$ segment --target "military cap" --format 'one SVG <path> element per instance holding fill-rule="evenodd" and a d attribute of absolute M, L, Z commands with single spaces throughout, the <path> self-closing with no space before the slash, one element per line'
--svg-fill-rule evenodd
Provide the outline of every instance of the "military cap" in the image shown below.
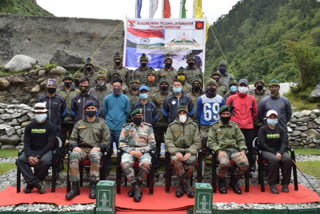
<path fill-rule="evenodd" d="M 188 55 L 187 56 L 187 61 L 191 60 L 195 60 L 195 56 L 191 53 Z"/>
<path fill-rule="evenodd" d="M 280 88 L 280 84 L 278 80 L 274 79 L 272 79 L 269 84 L 269 86 L 279 86 Z"/>
<path fill-rule="evenodd" d="M 213 85 L 217 86 L 217 82 L 213 79 L 208 79 L 205 86 L 206 87 L 210 86 L 208 85 Z"/>
<path fill-rule="evenodd" d="M 88 77 L 83 77 L 79 80 L 80 84 L 82 82 L 88 81 L 89 83 L 89 81 Z"/>
<path fill-rule="evenodd" d="M 192 84 L 195 82 L 199 82 L 201 85 L 202 83 L 201 79 L 198 78 L 194 78 L 191 83 Z"/>
<path fill-rule="evenodd" d="M 83 74 L 81 72 L 77 71 L 78 72 L 74 73 L 73 78 L 82 78 Z"/>
<path fill-rule="evenodd" d="M 165 83 L 169 85 L 169 83 L 167 79 L 168 78 L 161 78 L 159 84 L 160 85 L 163 83 Z"/>
<path fill-rule="evenodd" d="M 90 58 L 87 58 L 85 66 L 86 65 L 92 65 L 93 67 L 93 60 L 89 57 Z"/>
<path fill-rule="evenodd" d="M 72 75 L 68 72 L 67 72 L 64 74 L 63 81 L 66 80 L 72 80 L 73 82 L 73 78 Z"/>
<path fill-rule="evenodd" d="M 219 67 L 222 65 L 226 67 L 227 66 L 227 62 L 224 60 L 220 60 L 219 65 Z"/>
<path fill-rule="evenodd" d="M 84 107 L 84 109 L 85 109 L 90 106 L 94 106 L 98 108 L 99 108 L 98 104 L 93 100 L 89 100 L 91 101 L 87 101 Z"/>
<path fill-rule="evenodd" d="M 148 58 L 146 54 L 144 52 L 140 57 L 140 62 L 144 60 L 148 61 Z"/>
<path fill-rule="evenodd" d="M 213 70 L 211 74 L 211 76 L 216 75 L 217 75 L 221 76 L 221 72 L 218 70 Z"/>
<path fill-rule="evenodd" d="M 149 69 L 149 72 L 148 70 L 147 75 L 151 75 L 149 74 L 156 76 L 156 71 L 153 69 Z"/>
<path fill-rule="evenodd" d="M 263 83 L 264 86 L 265 83 L 262 77 L 260 76 L 256 78 L 254 86 L 257 86 L 255 85 L 259 82 Z"/>
<path fill-rule="evenodd" d="M 249 84 L 247 79 L 246 79 L 240 79 L 238 85 L 245 84 L 247 87 Z"/>
<path fill-rule="evenodd" d="M 229 86 L 228 84 L 229 87 L 233 85 L 236 85 L 237 87 L 238 83 L 237 80 L 233 79 L 229 82 Z"/>
<path fill-rule="evenodd" d="M 105 79 L 103 80 L 107 81 L 106 78 L 106 77 L 105 73 L 102 72 L 98 72 L 96 78 L 97 81 L 99 78 Z"/>
<path fill-rule="evenodd" d="M 182 67 L 180 67 L 177 72 L 177 76 L 180 74 L 184 74 L 185 76 L 185 69 Z"/>
<path fill-rule="evenodd" d="M 120 59 L 122 61 L 123 60 L 121 55 L 119 54 L 121 53 L 116 52 L 118 53 L 115 53 L 114 57 L 113 55 L 113 60 Z"/>
<path fill-rule="evenodd" d="M 143 109 L 142 108 L 138 108 L 136 109 L 131 112 L 131 116 L 134 116 L 136 114 L 143 114 Z"/>
<path fill-rule="evenodd" d="M 140 85 L 140 83 L 139 79 L 135 78 L 132 78 L 129 83 L 129 84 L 134 83 L 139 83 Z"/>
<path fill-rule="evenodd" d="M 171 60 L 172 62 L 172 56 L 170 54 L 166 54 L 164 59 L 164 63 L 166 60 Z"/>
<path fill-rule="evenodd" d="M 185 111 L 188 115 L 188 107 L 186 106 L 181 105 L 181 107 L 180 105 L 177 111 L 177 115 L 178 114 L 182 111 Z"/>
<path fill-rule="evenodd" d="M 230 106 L 226 105 L 222 105 L 224 106 L 220 107 L 218 114 L 220 114 L 225 111 L 227 111 L 231 112 Z"/>

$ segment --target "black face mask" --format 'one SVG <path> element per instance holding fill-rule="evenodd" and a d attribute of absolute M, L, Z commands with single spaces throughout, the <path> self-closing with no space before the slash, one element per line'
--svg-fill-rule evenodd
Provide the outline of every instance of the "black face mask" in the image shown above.
<path fill-rule="evenodd" d="M 92 69 L 91 67 L 87 67 L 86 69 L 89 73 L 90 71 L 91 73 Z"/>
<path fill-rule="evenodd" d="M 132 119 L 135 124 L 139 126 L 139 124 L 140 126 L 142 122 L 142 118 L 134 118 Z"/>
<path fill-rule="evenodd" d="M 67 88 L 70 88 L 72 86 L 72 82 L 64 82 L 64 86 Z"/>
<path fill-rule="evenodd" d="M 143 67 L 146 67 L 147 65 L 147 63 L 141 63 L 142 68 Z"/>
<path fill-rule="evenodd" d="M 225 124 L 226 124 L 230 121 L 230 117 L 220 117 L 221 121 Z"/>
<path fill-rule="evenodd" d="M 212 79 L 214 79 L 217 83 L 219 81 L 220 77 L 215 77 L 217 78 L 212 77 Z"/>
<path fill-rule="evenodd" d="M 208 98 L 212 98 L 216 96 L 216 89 L 214 88 L 208 88 L 206 91 L 206 95 Z"/>
<path fill-rule="evenodd" d="M 95 116 L 96 115 L 96 111 L 86 111 L 86 115 L 91 118 Z"/>
<path fill-rule="evenodd" d="M 137 86 L 131 86 L 131 89 L 134 90 L 138 90 L 140 88 Z"/>
<path fill-rule="evenodd" d="M 191 88 L 195 91 L 200 91 L 201 87 L 200 89 L 200 86 L 196 86 L 198 85 L 192 87 L 194 88 Z"/>
<path fill-rule="evenodd" d="M 88 90 L 88 86 L 81 86 L 80 89 L 80 91 L 82 94 L 86 94 Z"/>
<path fill-rule="evenodd" d="M 173 63 L 166 63 L 165 66 L 167 68 L 171 68 L 172 64 Z"/>
<path fill-rule="evenodd" d="M 117 66 L 120 66 L 121 64 L 121 62 L 115 62 L 116 67 Z"/>
<path fill-rule="evenodd" d="M 56 88 L 47 88 L 47 92 L 50 94 L 54 94 L 56 92 Z"/>
<path fill-rule="evenodd" d="M 75 79 L 74 81 L 75 85 L 75 87 L 79 87 L 80 81 L 79 79 Z"/>
<path fill-rule="evenodd" d="M 256 90 L 260 90 L 259 91 L 263 89 L 263 86 L 262 85 L 258 85 L 256 88 L 258 89 Z"/>
<path fill-rule="evenodd" d="M 168 90 L 168 86 L 160 86 L 160 90 L 163 91 L 167 91 Z"/>
<path fill-rule="evenodd" d="M 195 65 L 193 64 L 195 63 L 191 62 L 187 64 L 190 66 L 188 67 L 193 67 Z"/>

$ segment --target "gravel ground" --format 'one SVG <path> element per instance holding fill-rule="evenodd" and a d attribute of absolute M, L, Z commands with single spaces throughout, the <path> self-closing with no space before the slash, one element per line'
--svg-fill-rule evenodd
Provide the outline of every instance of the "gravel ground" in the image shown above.
<path fill-rule="evenodd" d="M 21 204 L 23 205 L 12 206 L 8 206 L 0 207 L 0 211 L 10 211 L 33 212 L 38 212 L 45 211 L 56 212 L 75 211 L 94 210 L 95 204 L 82 205 L 78 204 L 77 205 L 59 206 L 54 205 L 50 204 Z M 320 208 L 320 204 L 319 206 L 318 203 L 296 204 L 247 204 L 225 203 L 215 203 L 213 206 L 214 209 L 223 209 L 227 210 L 234 209 L 291 209 L 314 208 Z M 16 169 L 14 169 L 0 176 L 0 191 L 4 189 L 9 185 L 16 186 Z M 302 155 L 296 155 L 296 161 L 309 161 L 320 160 L 320 156 Z M 309 180 L 315 189 L 320 193 L 320 180 L 308 175 L 306 175 Z M 61 173 L 57 181 L 57 187 L 65 187 L 66 173 Z M 157 173 L 156 176 L 155 185 L 160 186 L 158 185 L 164 186 L 164 178 L 162 173 Z M 298 172 L 298 182 L 306 187 L 311 188 L 310 184 L 306 180 L 301 174 L 302 173 Z M 250 184 L 256 185 L 258 184 L 257 177 L 257 171 L 250 180 Z M 15 158 L 0 158 L 0 163 L 11 162 L 15 162 Z M 210 173 L 205 175 L 204 181 L 210 181 Z M 107 179 L 115 180 L 115 174 L 111 174 Z M 173 180 L 172 184 L 175 185 L 177 181 L 176 176 L 173 176 Z M 88 185 L 85 180 L 84 187 Z M 50 181 L 50 177 L 49 175 L 48 181 Z M 207 172 L 210 170 L 206 170 Z M 239 183 L 243 185 L 241 182 Z"/>

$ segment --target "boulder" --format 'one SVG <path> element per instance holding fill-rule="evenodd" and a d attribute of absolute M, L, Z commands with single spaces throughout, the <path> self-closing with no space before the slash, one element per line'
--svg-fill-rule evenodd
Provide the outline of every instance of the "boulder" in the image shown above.
<path fill-rule="evenodd" d="M 68 71 L 64 68 L 60 66 L 58 66 L 54 68 L 49 71 L 49 75 L 56 75 L 60 76 L 67 72 Z"/>
<path fill-rule="evenodd" d="M 56 63 L 54 64 L 60 65 L 69 69 L 70 68 L 78 68 L 82 67 L 85 62 L 84 63 L 83 57 L 73 52 L 66 50 L 62 49 L 58 49 L 54 54 L 50 61 L 51 64 Z"/>
<path fill-rule="evenodd" d="M 27 122 L 23 122 L 21 125 L 22 128 L 26 127 L 26 126 L 32 122 L 33 121 L 25 121 Z"/>
<path fill-rule="evenodd" d="M 10 136 L 6 136 L 6 135 L 0 137 L 0 142 L 3 144 L 16 145 L 18 144 L 20 140 L 19 136 L 15 134 L 15 135 Z"/>
<path fill-rule="evenodd" d="M 10 84 L 10 83 L 7 79 L 3 78 L 0 78 L 0 90 L 5 90 L 9 88 Z"/>
<path fill-rule="evenodd" d="M 37 84 L 41 84 L 42 82 L 46 81 L 46 78 L 42 78 L 44 77 L 40 78 L 36 81 Z"/>
<path fill-rule="evenodd" d="M 319 117 L 315 119 L 314 118 L 314 122 L 316 122 L 319 126 L 320 124 L 320 117 Z"/>
<path fill-rule="evenodd" d="M 309 97 L 309 99 L 316 101 L 320 101 L 320 82 L 312 91 Z"/>
<path fill-rule="evenodd" d="M 320 133 L 314 129 L 310 129 L 307 131 L 307 135 L 312 138 L 315 139 L 320 139 Z"/>
<path fill-rule="evenodd" d="M 38 73 L 38 77 L 41 78 L 45 77 L 46 73 L 46 70 L 39 70 Z"/>
<path fill-rule="evenodd" d="M 1 116 L 0 114 L 0 119 L 5 120 L 12 118 L 11 117 L 11 115 L 9 114 L 2 114 Z"/>
<path fill-rule="evenodd" d="M 10 128 L 10 126 L 6 124 L 0 124 L 0 130 L 5 130 L 9 128 Z"/>
<path fill-rule="evenodd" d="M 2 145 L 1 148 L 1 150 L 14 150 L 16 148 L 15 145 Z"/>
<path fill-rule="evenodd" d="M 41 85 L 37 84 L 31 89 L 31 93 L 36 93 L 40 92 L 40 86 Z"/>
<path fill-rule="evenodd" d="M 26 84 L 25 80 L 24 80 L 18 76 L 14 76 L 10 81 L 12 86 L 13 85 L 18 86 L 21 85 L 25 85 Z"/>
<path fill-rule="evenodd" d="M 10 127 L 5 130 L 7 135 L 7 136 L 11 136 L 16 133 L 15 128 L 11 127 Z"/>
<path fill-rule="evenodd" d="M 31 70 L 33 66 L 33 65 L 37 64 L 37 60 L 28 56 L 22 55 L 16 55 L 4 66 L 6 70 L 10 71 L 14 71 L 14 72 L 18 71 L 22 71 Z"/>

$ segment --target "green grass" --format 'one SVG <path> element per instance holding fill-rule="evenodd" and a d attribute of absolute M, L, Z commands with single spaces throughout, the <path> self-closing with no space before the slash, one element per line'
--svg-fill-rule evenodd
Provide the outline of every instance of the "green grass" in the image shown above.
<path fill-rule="evenodd" d="M 23 71 L 9 72 L 0 71 L 0 76 L 5 76 L 19 74 L 27 73 L 30 71 Z"/>
<path fill-rule="evenodd" d="M 0 150 L 0 158 L 15 157 L 17 157 L 18 153 L 18 150 Z"/>
<path fill-rule="evenodd" d="M 290 101 L 291 106 L 295 107 L 294 111 L 310 110 L 317 109 L 318 107 L 318 103 L 314 103 L 310 102 L 307 101 L 307 97 L 310 95 L 311 91 L 309 90 L 306 91 L 308 92 L 303 92 L 303 95 L 301 92 L 297 94 L 298 93 L 291 92 L 291 91 L 283 95 Z"/>
<path fill-rule="evenodd" d="M 1 175 L 11 170 L 16 168 L 16 167 L 15 163 L 0 163 L 0 175 Z"/>
<path fill-rule="evenodd" d="M 302 171 L 304 173 L 312 176 L 318 178 L 316 179 L 320 179 L 320 161 L 305 161 L 301 162 L 297 162 L 297 164 Z"/>
<path fill-rule="evenodd" d="M 320 149 L 304 148 L 302 149 L 294 149 L 295 154 L 304 155 L 320 155 Z"/>

